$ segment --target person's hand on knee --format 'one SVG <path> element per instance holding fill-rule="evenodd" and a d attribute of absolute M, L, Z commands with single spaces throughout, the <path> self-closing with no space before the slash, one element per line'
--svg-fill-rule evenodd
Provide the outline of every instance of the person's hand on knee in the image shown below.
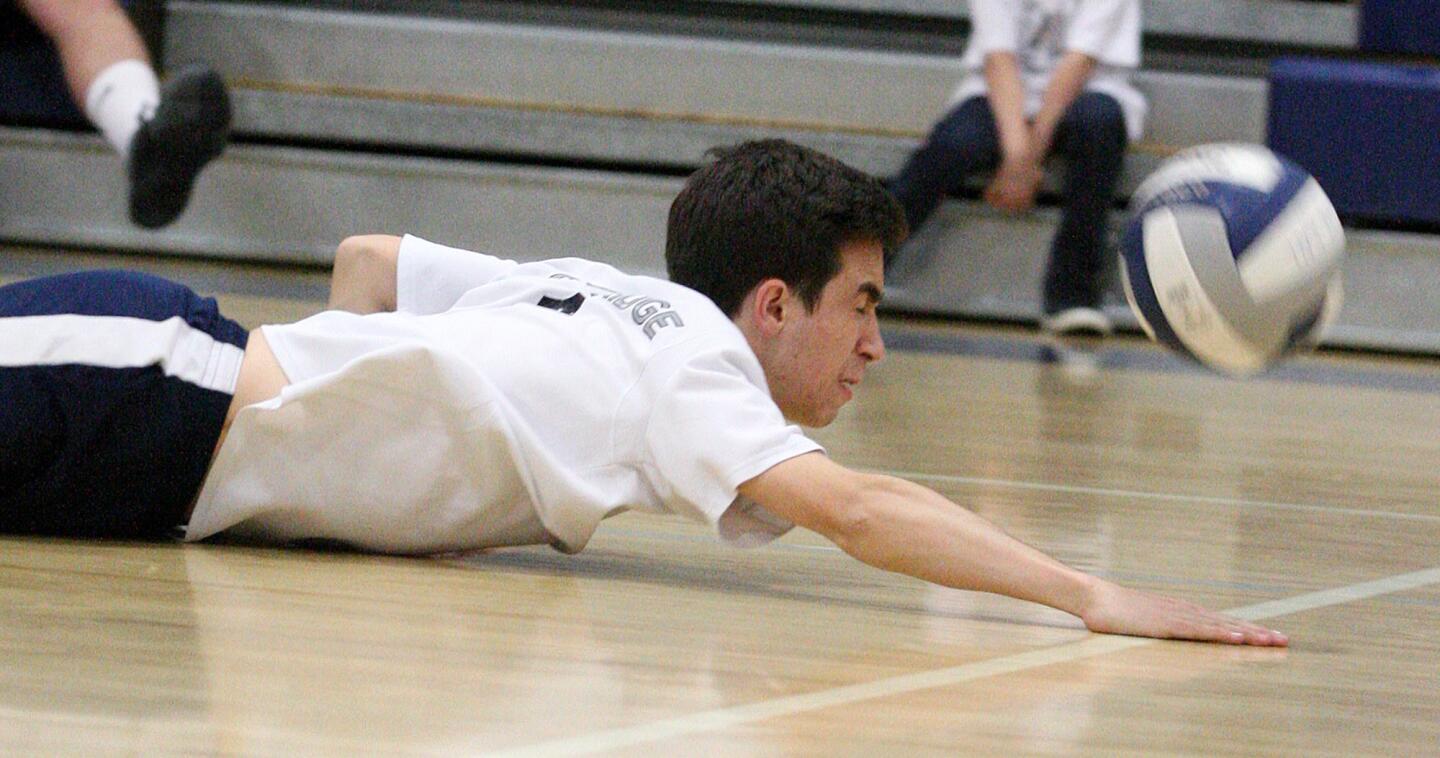
<path fill-rule="evenodd" d="M 1002 162 L 983 194 L 984 200 L 992 206 L 1005 211 L 1016 213 L 1028 211 L 1034 204 L 1040 183 L 1043 178 L 1043 169 L 1034 161 L 1028 158 L 1018 157 L 1013 159 L 1008 158 Z"/>

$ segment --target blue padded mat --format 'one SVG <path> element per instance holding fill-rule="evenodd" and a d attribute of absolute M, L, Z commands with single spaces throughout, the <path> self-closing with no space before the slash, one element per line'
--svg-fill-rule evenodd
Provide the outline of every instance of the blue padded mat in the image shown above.
<path fill-rule="evenodd" d="M 1360 6 L 1360 45 L 1362 49 L 1374 52 L 1440 56 L 1440 3 L 1435 0 L 1364 0 Z"/>
<path fill-rule="evenodd" d="M 1328 193 L 1340 214 L 1354 219 L 1440 225 L 1440 109 L 1440 67 L 1316 59 L 1278 59 L 1271 67 L 1268 143 L 1271 148 L 1292 159 L 1312 173 Z"/>

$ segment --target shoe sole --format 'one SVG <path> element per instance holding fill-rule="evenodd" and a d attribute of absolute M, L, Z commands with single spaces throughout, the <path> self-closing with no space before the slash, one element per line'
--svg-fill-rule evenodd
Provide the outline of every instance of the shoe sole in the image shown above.
<path fill-rule="evenodd" d="M 154 117 L 142 127 L 146 136 L 137 138 L 130 165 L 131 194 L 130 215 L 134 223 L 147 228 L 157 228 L 172 222 L 186 207 L 195 181 L 203 167 L 220 155 L 228 141 L 231 119 L 231 108 L 225 84 L 215 72 L 205 68 L 189 68 L 180 72 L 162 87 L 162 99 Z"/>
<path fill-rule="evenodd" d="M 1093 336 L 1104 337 L 1113 334 L 1113 326 L 1108 317 L 1098 310 L 1086 308 L 1074 308 L 1062 311 L 1054 316 L 1041 319 L 1041 330 L 1047 334 L 1057 336 Z"/>

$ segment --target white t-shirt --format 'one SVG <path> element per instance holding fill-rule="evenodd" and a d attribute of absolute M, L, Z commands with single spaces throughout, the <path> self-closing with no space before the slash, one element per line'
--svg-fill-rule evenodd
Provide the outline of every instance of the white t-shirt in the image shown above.
<path fill-rule="evenodd" d="M 966 74 L 950 99 L 956 103 L 987 92 L 984 70 L 985 57 L 994 52 L 1011 52 L 1017 56 L 1026 97 L 1026 115 L 1033 118 L 1039 111 L 1044 92 L 1061 57 L 1068 52 L 1081 52 L 1098 61 L 1085 89 L 1114 96 L 1124 112 L 1128 138 L 1133 141 L 1141 138 L 1146 110 L 1145 98 L 1130 84 L 1129 77 L 1140 61 L 1141 15 L 1139 0 L 970 0 L 972 34 L 961 62 Z"/>
<path fill-rule="evenodd" d="M 724 540 L 744 546 L 766 543 L 794 526 L 737 494 L 737 486 L 776 464 L 821 447 L 786 422 L 770 396 L 761 367 L 738 328 L 704 295 L 663 280 L 627 275 L 609 266 L 576 258 L 521 264 L 406 237 L 400 246 L 396 312 L 363 316 L 333 310 L 290 325 L 261 327 L 291 383 L 278 398 L 241 409 L 203 487 L 185 537 L 194 541 L 220 532 L 269 541 L 328 539 L 386 552 L 428 553 L 522 544 L 550 544 L 566 552 L 582 549 L 601 519 L 630 508 L 676 513 L 713 525 Z"/>

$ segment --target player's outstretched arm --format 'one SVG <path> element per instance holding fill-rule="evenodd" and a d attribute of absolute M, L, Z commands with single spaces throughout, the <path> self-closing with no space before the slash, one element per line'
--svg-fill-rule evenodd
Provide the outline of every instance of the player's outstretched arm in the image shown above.
<path fill-rule="evenodd" d="M 898 478 L 852 472 L 817 452 L 787 460 L 740 486 L 741 493 L 782 517 L 824 535 L 849 554 L 868 564 L 955 588 L 991 592 L 1045 604 L 1076 615 L 1094 632 L 1255 645 L 1288 645 L 1283 634 L 1185 602 L 1128 589 L 1071 568 L 1005 534 L 993 524 L 924 487 Z"/>
<path fill-rule="evenodd" d="M 358 235 L 345 238 L 337 248 L 333 270 L 328 308 L 363 314 L 394 311 L 396 307 L 397 289 L 397 266 L 401 237 L 386 235 Z"/>

